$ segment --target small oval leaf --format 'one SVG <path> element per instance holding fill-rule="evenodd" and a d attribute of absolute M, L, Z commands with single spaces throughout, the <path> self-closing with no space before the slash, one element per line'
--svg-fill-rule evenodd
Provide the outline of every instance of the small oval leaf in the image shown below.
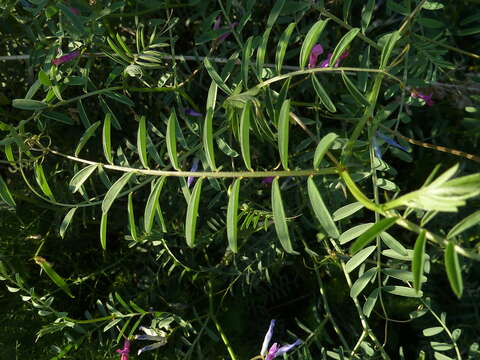
<path fill-rule="evenodd" d="M 307 181 L 307 188 L 310 202 L 316 216 L 321 225 L 328 234 L 330 236 L 335 239 L 338 239 L 340 235 L 338 230 L 316 186 L 312 177 L 309 177 Z"/>
<path fill-rule="evenodd" d="M 77 192 L 83 184 L 91 175 L 97 168 L 98 166 L 97 164 L 93 164 L 87 166 L 76 173 L 72 178 L 69 184 L 69 187 L 72 192 L 73 193 Z"/>
<path fill-rule="evenodd" d="M 319 20 L 311 27 L 306 36 L 301 48 L 300 53 L 299 63 L 302 70 L 304 69 L 306 65 L 312 49 L 327 24 L 328 20 Z"/>
<path fill-rule="evenodd" d="M 318 168 L 324 156 L 330 147 L 333 142 L 337 139 L 338 135 L 334 133 L 329 133 L 322 138 L 318 144 L 315 151 L 313 163 L 313 167 L 316 169 Z"/>
<path fill-rule="evenodd" d="M 145 116 L 142 115 L 139 120 L 138 130 L 137 135 L 137 149 L 140 159 L 141 162 L 144 168 L 149 168 L 147 154 L 147 139 L 146 120 Z"/>
<path fill-rule="evenodd" d="M 363 249 L 353 256 L 346 264 L 345 268 L 347 272 L 351 272 L 359 266 L 372 254 L 376 247 L 377 246 L 373 245 Z"/>
<path fill-rule="evenodd" d="M 455 250 L 455 246 L 453 242 L 448 242 L 445 252 L 444 261 L 445 259 L 445 266 L 449 282 L 453 291 L 458 298 L 462 297 L 463 289 L 463 282 L 460 265 L 459 261 L 458 256 Z"/>
<path fill-rule="evenodd" d="M 166 176 L 161 176 L 152 186 L 151 191 L 146 203 L 144 215 L 144 228 L 146 233 L 150 233 L 152 229 L 155 215 L 158 203 L 159 197 L 161 193 L 164 184 L 167 178 Z"/>
<path fill-rule="evenodd" d="M 114 201 L 117 197 L 123 188 L 128 182 L 134 174 L 133 172 L 129 172 L 124 174 L 110 187 L 110 188 L 107 192 L 102 203 L 102 212 L 106 214 L 109 210 Z"/>
<path fill-rule="evenodd" d="M 59 233 L 62 239 L 63 238 L 64 238 L 65 233 L 68 228 L 75 213 L 78 208 L 75 207 L 75 208 L 70 209 L 65 216 L 60 226 Z"/>
<path fill-rule="evenodd" d="M 278 133 L 278 145 L 280 157 L 283 166 L 285 170 L 288 170 L 288 153 L 289 131 L 290 107 L 290 100 L 285 100 L 282 105 L 279 116 Z"/>
<path fill-rule="evenodd" d="M 336 112 L 336 108 L 334 104 L 316 76 L 315 74 L 312 74 L 311 78 L 314 89 L 321 102 L 326 108 L 328 111 L 332 112 Z"/>
<path fill-rule="evenodd" d="M 425 256 L 426 236 L 426 231 L 422 229 L 416 240 L 414 247 L 414 251 L 412 263 L 412 268 L 414 289 L 418 292 L 421 288 L 421 278 L 424 272 Z"/>
<path fill-rule="evenodd" d="M 196 182 L 188 203 L 185 228 L 187 245 L 192 248 L 195 244 L 196 226 L 198 214 L 198 210 L 200 198 L 202 184 L 203 182 L 203 178 L 199 178 Z"/>
<path fill-rule="evenodd" d="M 372 226 L 365 232 L 351 245 L 350 250 L 351 254 L 355 254 L 356 252 L 360 250 L 373 240 L 383 231 L 385 231 L 396 223 L 397 219 L 395 216 L 390 218 L 385 218 L 376 223 Z"/>
<path fill-rule="evenodd" d="M 241 179 L 239 178 L 233 182 L 230 192 L 227 211 L 227 234 L 229 246 L 232 252 L 237 253 L 238 250 L 237 245 L 237 240 L 238 228 L 237 224 L 238 218 L 238 201 L 239 197 L 240 183 Z"/>
<path fill-rule="evenodd" d="M 250 110 L 251 104 L 250 102 L 246 102 L 241 115 L 240 121 L 239 138 L 243 160 L 247 169 L 251 171 L 253 170 L 251 166 L 250 147 L 249 130 L 250 132 Z"/>

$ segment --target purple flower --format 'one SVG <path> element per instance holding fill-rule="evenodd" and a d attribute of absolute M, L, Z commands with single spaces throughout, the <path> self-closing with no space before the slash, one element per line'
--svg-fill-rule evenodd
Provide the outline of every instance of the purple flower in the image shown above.
<path fill-rule="evenodd" d="M 317 44 L 312 48 L 309 59 L 308 68 L 312 68 L 316 67 L 318 56 L 324 52 L 324 50 L 321 44 Z"/>
<path fill-rule="evenodd" d="M 374 148 L 375 154 L 377 158 L 382 159 L 382 156 L 380 148 L 377 143 L 376 139 L 377 137 L 384 141 L 388 144 L 401 150 L 408 153 L 409 152 L 407 148 L 403 146 L 398 143 L 393 139 L 385 135 L 379 131 L 376 131 L 376 136 L 372 138 L 372 144 Z"/>
<path fill-rule="evenodd" d="M 272 337 L 275 324 L 275 320 L 271 320 L 269 327 L 264 339 L 260 355 L 262 356 L 266 356 L 265 360 L 271 360 L 286 353 L 296 346 L 300 345 L 302 342 L 298 338 L 294 343 L 285 345 L 281 347 L 276 343 L 271 346 L 267 354 L 267 349 Z"/>
<path fill-rule="evenodd" d="M 215 22 L 213 26 L 213 30 L 218 30 L 220 28 L 221 20 L 221 16 L 218 16 L 215 21 Z"/>
<path fill-rule="evenodd" d="M 201 113 L 197 112 L 192 109 L 188 108 L 189 109 L 185 109 L 185 114 L 190 116 L 197 117 L 201 117 L 204 115 Z"/>
<path fill-rule="evenodd" d="M 217 38 L 217 42 L 220 43 L 227 39 L 231 34 L 232 32 L 230 31 L 226 33 L 222 35 Z M 238 22 L 233 22 L 229 27 L 230 30 L 231 30 L 238 25 Z"/>
<path fill-rule="evenodd" d="M 72 52 L 55 59 L 52 60 L 52 64 L 58 66 L 66 62 L 68 62 L 76 58 L 80 55 L 80 51 L 76 50 Z"/>
<path fill-rule="evenodd" d="M 320 65 L 321 68 L 325 68 L 330 66 L 329 65 L 331 58 L 333 55 L 333 53 L 328 53 L 327 57 Z M 349 56 L 349 52 L 347 51 L 345 51 L 339 58 L 336 62 L 334 66 L 335 67 L 339 67 L 340 63 L 340 61 L 344 59 Z"/>
<path fill-rule="evenodd" d="M 262 180 L 262 184 L 271 184 L 273 182 L 274 176 L 269 176 L 271 177 L 267 177 Z"/>
<path fill-rule="evenodd" d="M 411 93 L 411 97 L 416 98 L 418 98 L 424 100 L 427 106 L 433 106 L 434 104 L 432 97 L 433 94 L 431 93 L 428 95 L 415 91 L 417 90 L 412 90 Z"/>
<path fill-rule="evenodd" d="M 121 355 L 120 360 L 128 360 L 128 356 L 130 351 L 130 341 L 127 339 L 125 339 L 123 349 L 118 349 L 115 351 Z"/>
<path fill-rule="evenodd" d="M 192 166 L 190 170 L 192 172 L 196 172 L 198 168 L 199 159 L 198 158 L 194 158 Z M 189 187 L 194 183 L 195 179 L 193 176 L 189 176 L 187 180 L 187 186 Z"/>

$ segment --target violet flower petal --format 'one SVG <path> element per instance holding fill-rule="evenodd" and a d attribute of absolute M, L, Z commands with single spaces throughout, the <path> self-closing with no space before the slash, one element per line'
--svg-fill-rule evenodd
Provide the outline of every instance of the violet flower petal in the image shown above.
<path fill-rule="evenodd" d="M 124 342 L 124 346 L 122 349 L 118 349 L 115 351 L 121 355 L 120 360 L 128 360 L 128 356 L 130 351 L 130 341 L 127 339 L 126 338 Z"/>
<path fill-rule="evenodd" d="M 267 333 L 265 335 L 261 350 L 260 354 L 263 356 L 265 356 L 267 352 L 268 348 L 269 345 L 272 337 L 275 324 L 275 320 L 271 320 Z M 264 181 L 267 179 L 269 178 L 265 178 Z M 270 178 L 273 180 L 273 177 Z"/>
<path fill-rule="evenodd" d="M 432 99 L 433 93 L 431 93 L 427 95 L 414 90 L 411 92 L 411 96 L 414 98 L 418 98 L 424 100 L 427 106 L 433 106 L 434 104 L 433 100 Z"/>
<path fill-rule="evenodd" d="M 312 49 L 310 55 L 308 64 L 308 68 L 312 68 L 316 67 L 318 56 L 324 52 L 324 50 L 321 44 L 316 44 Z"/>
<path fill-rule="evenodd" d="M 190 170 L 192 172 L 196 172 L 198 168 L 199 159 L 198 158 L 194 158 L 192 166 Z M 193 176 L 189 176 L 187 180 L 187 184 L 188 188 L 194 183 L 195 179 Z"/>
<path fill-rule="evenodd" d="M 217 42 L 220 43 L 224 41 L 231 35 L 231 31 L 230 31 L 218 37 Z M 234 27 L 238 25 L 238 22 L 233 22 L 229 27 L 230 30 L 234 28 Z"/>
<path fill-rule="evenodd" d="M 80 51 L 76 50 L 72 52 L 55 59 L 52 60 L 52 64 L 57 66 L 66 62 L 68 62 L 76 58 L 80 55 Z"/>
<path fill-rule="evenodd" d="M 375 137 L 373 137 L 372 140 L 372 144 L 374 149 L 375 155 L 377 158 L 382 159 L 382 155 L 380 147 L 378 145 Z"/>
<path fill-rule="evenodd" d="M 391 138 L 385 135 L 379 131 L 377 131 L 376 134 L 379 138 L 383 140 L 390 145 L 395 147 L 405 152 L 408 152 L 408 149 L 405 147 L 401 145 Z"/>
<path fill-rule="evenodd" d="M 195 110 L 188 108 L 189 109 L 185 109 L 185 114 L 190 116 L 197 117 L 202 117 L 203 115 L 204 114 L 195 111 Z"/>
<path fill-rule="evenodd" d="M 296 346 L 300 345 L 303 342 L 299 339 L 297 339 L 294 343 L 285 345 L 279 348 L 276 352 L 274 357 L 276 357 L 280 356 L 289 351 Z"/>
<path fill-rule="evenodd" d="M 220 28 L 221 20 L 221 16 L 217 16 L 217 17 L 213 26 L 213 30 L 218 30 Z"/>
<path fill-rule="evenodd" d="M 279 347 L 277 343 L 274 343 L 269 350 L 267 355 L 265 359 L 266 360 L 271 360 L 275 358 Z"/>
<path fill-rule="evenodd" d="M 165 342 L 160 342 L 154 343 L 150 345 L 144 347 L 139 350 L 138 351 L 137 355 L 139 355 L 144 352 L 153 350 L 160 347 L 165 345 L 166 344 L 166 340 Z"/>

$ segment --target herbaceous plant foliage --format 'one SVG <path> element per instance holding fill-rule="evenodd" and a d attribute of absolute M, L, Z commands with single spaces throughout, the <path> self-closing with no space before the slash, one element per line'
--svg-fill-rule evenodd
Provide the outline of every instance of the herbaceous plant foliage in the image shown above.
<path fill-rule="evenodd" d="M 211 0 L 0 0 L 0 202 L 1 358 L 50 359 L 269 359 L 479 359 L 480 163 L 480 70 L 480 5 L 474 0 L 335 0 Z"/>

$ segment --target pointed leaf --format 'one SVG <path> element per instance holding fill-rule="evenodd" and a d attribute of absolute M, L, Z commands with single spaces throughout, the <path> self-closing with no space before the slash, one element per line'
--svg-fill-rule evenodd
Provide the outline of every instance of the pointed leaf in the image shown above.
<path fill-rule="evenodd" d="M 249 133 L 250 131 L 250 111 L 251 103 L 247 102 L 243 108 L 240 120 L 240 125 L 239 138 L 243 160 L 247 169 L 253 171 L 251 166 Z"/>
<path fill-rule="evenodd" d="M 100 227 L 100 236 L 101 246 L 103 250 L 106 250 L 107 230 L 108 217 L 108 213 L 107 212 L 103 212 L 105 213 L 102 213 Z"/>
<path fill-rule="evenodd" d="M 328 111 L 332 112 L 336 112 L 336 108 L 332 101 L 323 87 L 317 78 L 315 74 L 311 74 L 313 75 L 311 77 L 314 89 L 322 104 L 326 107 Z"/>
<path fill-rule="evenodd" d="M 152 229 L 156 210 L 158 207 L 158 201 L 164 184 L 167 178 L 166 176 L 162 176 L 153 185 L 145 207 L 144 218 L 144 228 L 146 233 L 150 233 Z"/>
<path fill-rule="evenodd" d="M 128 193 L 128 215 L 130 231 L 132 238 L 134 241 L 138 241 L 136 223 L 135 225 L 135 220 L 133 204 L 133 192 Z"/>
<path fill-rule="evenodd" d="M 71 292 L 66 282 L 51 266 L 45 259 L 39 256 L 35 256 L 34 259 L 37 264 L 40 265 L 43 270 L 57 286 L 70 296 L 71 298 L 75 298 L 75 297 Z"/>
<path fill-rule="evenodd" d="M 352 298 L 356 298 L 363 290 L 368 284 L 371 280 L 376 274 L 376 269 L 375 267 L 368 270 L 361 275 L 353 284 L 350 290 L 350 295 Z"/>
<path fill-rule="evenodd" d="M 386 292 L 394 295 L 408 297 L 418 298 L 423 296 L 423 292 L 421 291 L 418 292 L 414 289 L 409 287 L 401 286 L 384 286 L 383 289 Z"/>
<path fill-rule="evenodd" d="M 35 100 L 27 99 L 14 99 L 12 102 L 12 106 L 19 109 L 26 110 L 34 111 L 43 109 L 48 108 L 49 105 L 43 102 Z"/>
<path fill-rule="evenodd" d="M 370 104 L 366 98 L 343 71 L 340 73 L 342 74 L 342 78 L 347 89 L 357 103 L 364 106 L 369 106 Z"/>
<path fill-rule="evenodd" d="M 338 221 L 350 216 L 351 215 L 357 212 L 365 206 L 361 203 L 359 202 L 356 202 L 349 204 L 342 207 L 336 210 L 333 214 L 333 219 L 334 221 Z"/>
<path fill-rule="evenodd" d="M 290 107 L 290 100 L 285 100 L 282 105 L 279 116 L 278 133 L 278 145 L 280 157 L 283 166 L 285 170 L 288 170 L 288 153 L 289 131 Z"/>
<path fill-rule="evenodd" d="M 399 30 L 396 31 L 392 33 L 391 33 L 383 48 L 382 49 L 380 60 L 380 68 L 383 69 L 387 67 L 387 64 L 393 50 L 397 42 L 400 38 L 401 34 Z"/>
<path fill-rule="evenodd" d="M 54 201 L 55 201 L 55 199 L 46 179 L 43 169 L 42 165 L 39 163 L 35 163 L 35 178 L 37 183 L 44 194 L 49 198 Z"/>
<path fill-rule="evenodd" d="M 2 200 L 9 205 L 13 207 L 17 206 L 16 205 L 16 204 L 7 186 L 7 185 L 1 176 L 0 174 L 0 199 Z"/>
<path fill-rule="evenodd" d="M 347 230 L 340 235 L 339 240 L 340 244 L 344 244 L 358 237 L 368 230 L 373 224 L 374 223 L 367 223 L 363 224 L 357 225 Z"/>
<path fill-rule="evenodd" d="M 81 122 L 87 130 L 91 125 L 91 124 L 90 120 L 89 120 L 85 110 L 83 104 L 81 100 L 79 100 L 77 104 L 77 108 Z"/>
<path fill-rule="evenodd" d="M 285 3 L 285 0 L 276 0 L 268 17 L 267 23 L 267 27 L 273 27 L 273 26 L 275 23 L 282 10 Z"/>
<path fill-rule="evenodd" d="M 168 120 L 167 127 L 166 142 L 168 154 L 173 168 L 177 170 L 181 170 L 178 160 L 177 151 L 176 136 L 177 120 L 176 113 L 173 108 Z"/>
<path fill-rule="evenodd" d="M 83 148 L 91 137 L 93 136 L 97 128 L 100 126 L 101 122 L 97 120 L 97 122 L 88 127 L 80 139 L 75 151 L 75 156 L 79 156 L 78 155 Z"/>
<path fill-rule="evenodd" d="M 468 216 L 455 225 L 449 232 L 447 236 L 447 238 L 451 238 L 456 236 L 466 230 L 480 223 L 480 210 Z"/>
<path fill-rule="evenodd" d="M 276 58 L 275 62 L 276 68 L 277 73 L 280 74 L 281 72 L 282 67 L 286 51 L 289 41 L 290 38 L 294 28 L 295 28 L 296 24 L 297 23 L 293 22 L 288 25 L 288 26 L 284 31 L 281 36 L 278 42 L 276 52 Z"/>
<path fill-rule="evenodd" d="M 311 205 L 318 220 L 323 228 L 331 238 L 338 239 L 340 235 L 338 230 L 317 188 L 312 177 L 309 177 L 307 181 L 308 194 Z"/>
<path fill-rule="evenodd" d="M 401 243 L 388 233 L 387 232 L 383 232 L 379 234 L 385 245 L 386 245 L 391 249 L 399 254 L 399 255 L 404 256 L 408 256 L 407 250 Z"/>
<path fill-rule="evenodd" d="M 269 38 L 270 33 L 272 29 L 272 28 L 268 27 L 263 34 L 261 42 L 257 49 L 257 53 L 256 64 L 257 70 L 260 75 L 263 73 L 263 68 L 265 59 L 265 55 L 267 50 L 267 46 Z"/>
<path fill-rule="evenodd" d="M 225 83 L 215 69 L 208 58 L 206 56 L 204 59 L 204 65 L 207 71 L 212 79 L 218 86 L 221 89 L 228 95 L 232 95 L 232 92 Z"/>
<path fill-rule="evenodd" d="M 357 35 L 360 31 L 360 29 L 358 28 L 352 28 L 344 35 L 338 43 L 334 50 L 331 58 L 329 62 L 329 66 L 332 67 L 336 64 L 340 57 L 346 50 L 349 45 Z"/>
<path fill-rule="evenodd" d="M 240 185 L 241 179 L 239 178 L 234 181 L 230 190 L 227 212 L 227 234 L 229 246 L 233 253 L 237 253 L 238 250 L 237 245 L 237 238 L 238 228 L 237 224 L 238 218 L 238 205 Z"/>
<path fill-rule="evenodd" d="M 363 307 L 363 314 L 368 318 L 370 315 L 376 303 L 378 297 L 379 291 L 379 289 L 377 288 L 373 290 L 368 297 Z"/>
<path fill-rule="evenodd" d="M 76 207 L 69 210 L 63 220 L 60 226 L 59 233 L 62 239 L 63 238 L 64 238 L 65 233 L 68 228 L 75 213 L 78 208 L 77 209 Z"/>
<path fill-rule="evenodd" d="M 423 274 L 425 261 L 426 231 L 422 229 L 416 240 L 414 248 L 414 253 L 412 263 L 412 268 L 414 288 L 417 292 L 421 290 L 421 278 Z"/>
<path fill-rule="evenodd" d="M 314 24 L 310 29 L 307 34 L 303 43 L 300 51 L 299 64 L 302 71 L 306 65 L 312 49 L 324 29 L 326 24 L 328 20 L 320 20 Z"/>
<path fill-rule="evenodd" d="M 447 245 L 444 258 L 446 270 L 449 282 L 453 291 L 458 298 L 462 297 L 463 289 L 463 282 L 460 265 L 459 261 L 458 256 L 454 248 L 455 247 L 454 243 L 450 241 Z"/>
<path fill-rule="evenodd" d="M 190 197 L 187 210 L 185 230 L 186 232 L 186 237 L 187 245 L 192 248 L 195 244 L 196 227 L 201 190 L 203 178 L 199 178 L 195 184 L 194 188 Z"/>
<path fill-rule="evenodd" d="M 376 247 L 377 246 L 373 245 L 363 249 L 356 254 L 346 263 L 346 267 L 345 267 L 347 272 L 351 272 L 359 266 L 372 254 Z"/>
<path fill-rule="evenodd" d="M 271 195 L 272 204 L 272 208 L 274 223 L 277 235 L 283 248 L 287 253 L 296 255 L 298 254 L 295 250 L 294 252 L 291 242 L 287 224 L 279 185 L 278 178 L 274 178 L 272 185 L 272 191 Z"/>
<path fill-rule="evenodd" d="M 216 171 L 215 156 L 213 144 L 213 108 L 208 108 L 204 123 L 203 132 L 203 147 L 207 161 L 212 171 Z"/>
<path fill-rule="evenodd" d="M 242 54 L 242 63 L 241 70 L 242 74 L 243 84 L 245 88 L 248 88 L 248 82 L 250 66 L 252 51 L 252 46 L 253 36 L 250 36 L 247 40 L 244 48 Z"/>
<path fill-rule="evenodd" d="M 112 116 L 110 112 L 108 112 L 105 117 L 103 125 L 102 140 L 103 149 L 104 155 L 107 161 L 111 164 L 113 164 L 112 152 L 111 147 L 111 118 Z"/>
<path fill-rule="evenodd" d="M 129 172 L 124 174 L 110 187 L 110 188 L 106 194 L 102 203 L 102 212 L 106 214 L 109 210 L 114 201 L 117 197 L 123 188 L 128 182 L 134 174 L 133 172 Z"/>
<path fill-rule="evenodd" d="M 77 192 L 83 184 L 97 168 L 98 166 L 97 164 L 93 164 L 87 166 L 76 173 L 72 178 L 69 184 L 69 187 L 72 192 L 73 193 Z"/>
<path fill-rule="evenodd" d="M 334 133 L 329 133 L 323 137 L 318 144 L 315 151 L 313 163 L 313 167 L 316 169 L 318 168 L 324 156 L 330 147 L 333 142 L 337 139 L 338 135 Z"/>
<path fill-rule="evenodd" d="M 143 115 L 140 117 L 137 135 L 137 149 L 140 159 L 141 162 L 144 168 L 149 168 L 147 154 L 147 138 L 146 119 Z"/>
<path fill-rule="evenodd" d="M 360 250 L 373 240 L 382 232 L 386 230 L 392 226 L 396 223 L 397 219 L 395 216 L 391 218 L 385 218 L 376 223 L 372 226 L 365 232 L 351 245 L 350 250 L 351 254 L 355 254 L 356 252 Z"/>

